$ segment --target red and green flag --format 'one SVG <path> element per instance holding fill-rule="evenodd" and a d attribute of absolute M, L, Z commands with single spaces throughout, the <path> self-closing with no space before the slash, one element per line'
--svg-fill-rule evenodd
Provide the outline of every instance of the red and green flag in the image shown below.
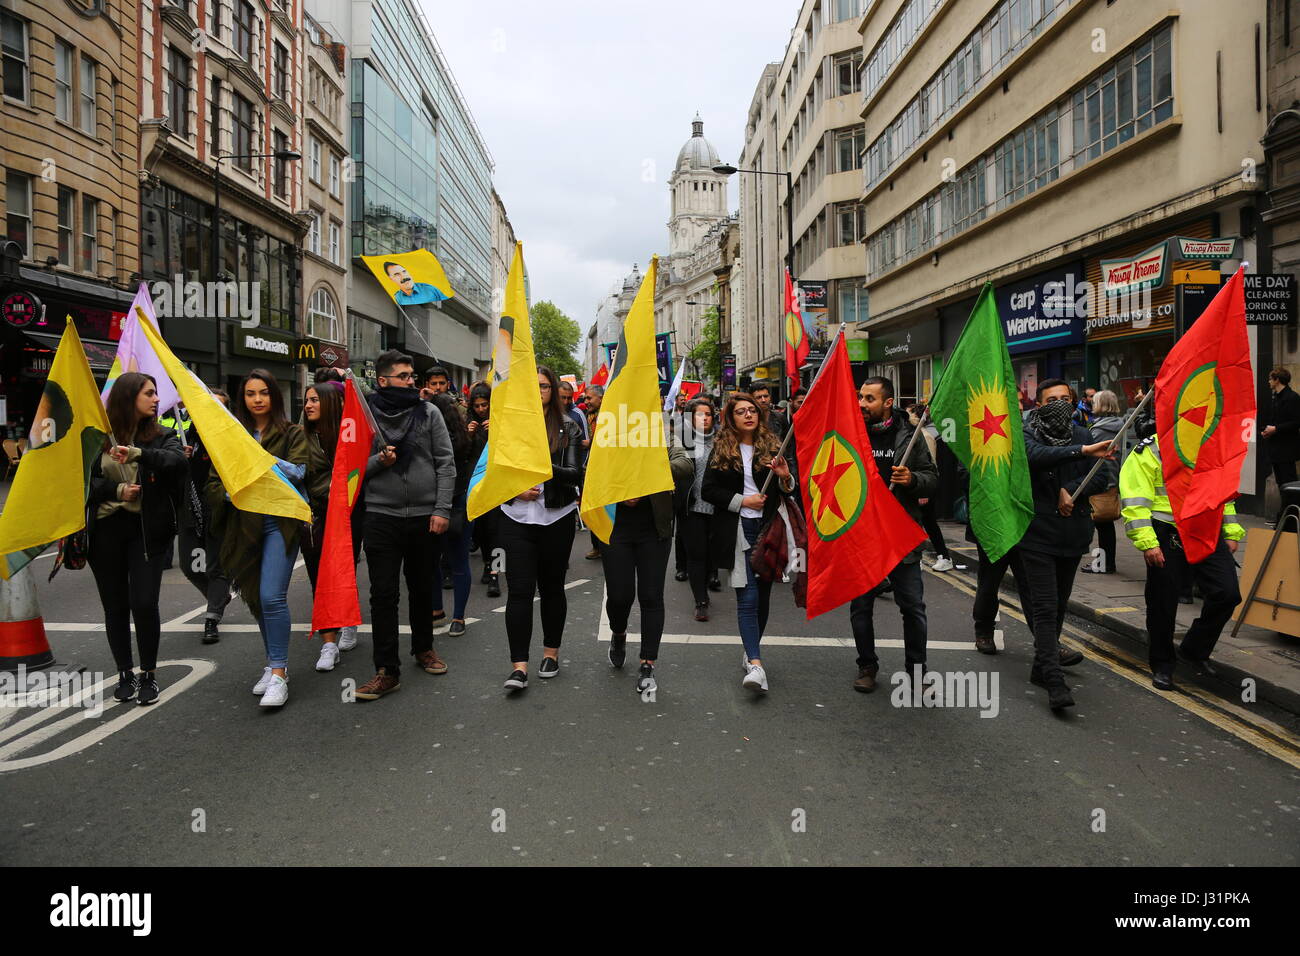
<path fill-rule="evenodd" d="M 800 479 L 807 522 L 807 617 L 811 619 L 864 593 L 880 583 L 926 536 L 887 488 L 874 461 L 868 434 L 861 414 L 843 336 L 837 335 L 823 366 L 794 419 L 798 461 L 811 463 Z"/>
<path fill-rule="evenodd" d="M 1199 563 L 1215 551 L 1221 532 L 1223 506 L 1238 494 L 1241 470 L 1247 453 L 1247 429 L 1256 416 L 1253 375 L 1246 327 L 1243 271 L 1239 269 L 1164 359 L 1156 381 L 1156 420 L 1163 475 L 1175 522 L 1189 563 Z"/>
<path fill-rule="evenodd" d="M 369 419 L 369 410 L 359 393 L 354 379 L 350 378 L 345 383 L 344 404 L 336 446 L 312 617 L 312 631 L 359 625 L 361 620 L 353 550 L 351 516 L 363 483 L 367 462 L 373 446 L 374 428 Z"/>
<path fill-rule="evenodd" d="M 784 306 L 785 310 L 784 330 L 785 342 L 785 362 L 792 389 L 801 385 L 800 370 L 809 353 L 811 348 L 806 329 L 799 307 L 789 270 L 785 274 Z"/>
<path fill-rule="evenodd" d="M 1033 502 L 1015 379 L 992 284 L 986 283 L 950 358 L 930 404 L 930 419 L 938 427 L 941 437 L 969 472 L 969 513 L 972 530 L 990 560 L 997 561 L 1020 542 L 1034 514 Z"/>

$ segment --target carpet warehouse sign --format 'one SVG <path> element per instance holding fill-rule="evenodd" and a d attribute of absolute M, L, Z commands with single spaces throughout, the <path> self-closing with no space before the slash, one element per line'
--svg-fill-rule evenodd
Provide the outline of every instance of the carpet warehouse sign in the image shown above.
<path fill-rule="evenodd" d="M 1168 242 L 1162 242 L 1129 259 L 1101 260 L 1102 281 L 1105 294 L 1111 296 L 1147 289 L 1156 288 L 1164 284 L 1168 259 Z"/>

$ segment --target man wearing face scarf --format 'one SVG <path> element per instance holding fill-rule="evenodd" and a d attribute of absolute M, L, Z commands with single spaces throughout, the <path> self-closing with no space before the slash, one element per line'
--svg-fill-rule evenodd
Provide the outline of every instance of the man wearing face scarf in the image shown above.
<path fill-rule="evenodd" d="M 399 582 L 404 573 L 408 588 L 412 654 L 421 668 L 431 674 L 446 673 L 447 667 L 433 649 L 434 535 L 447 532 L 457 472 L 451 443 L 443 416 L 419 396 L 411 357 L 390 349 L 376 359 L 378 389 L 367 398 L 378 429 L 365 476 L 366 505 L 364 543 L 370 579 L 370 600 L 376 676 L 356 690 L 358 700 L 373 700 L 400 687 L 398 624 Z"/>
<path fill-rule="evenodd" d="M 1075 397 L 1072 388 L 1061 379 L 1048 379 L 1038 386 L 1038 405 L 1025 421 L 1024 438 L 1033 494 L 1035 514 L 1018 547 L 1028 594 L 1023 596 L 1035 643 L 1035 657 L 1030 680 L 1047 689 L 1050 707 L 1054 712 L 1075 704 L 1063 675 L 1059 644 L 1063 621 L 1080 559 L 1090 546 L 1093 532 L 1089 495 L 1105 491 L 1108 481 L 1104 468 L 1099 470 L 1071 503 L 1070 498 L 1085 480 L 1095 458 L 1114 458 L 1107 442 L 1090 443 L 1090 431 L 1074 421 Z"/>

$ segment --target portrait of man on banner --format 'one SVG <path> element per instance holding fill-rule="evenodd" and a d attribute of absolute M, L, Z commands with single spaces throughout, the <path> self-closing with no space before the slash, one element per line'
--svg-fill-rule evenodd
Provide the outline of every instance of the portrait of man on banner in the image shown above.
<path fill-rule="evenodd" d="M 431 252 L 423 249 L 405 253 L 362 257 L 367 266 L 398 306 L 433 304 L 454 297 L 454 292 L 439 262 Z"/>

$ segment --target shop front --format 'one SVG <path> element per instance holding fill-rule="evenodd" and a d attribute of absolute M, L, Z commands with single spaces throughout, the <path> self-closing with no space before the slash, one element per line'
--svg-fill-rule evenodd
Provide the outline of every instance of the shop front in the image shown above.
<path fill-rule="evenodd" d="M 1076 294 L 1076 290 L 1083 290 L 1084 262 L 1079 262 L 1041 273 L 996 289 L 995 296 L 1023 408 L 1028 407 L 1036 395 L 1039 382 L 1053 378 L 1064 379 L 1080 392 L 1085 385 L 1085 346 L 1087 297 Z"/>
<path fill-rule="evenodd" d="M 294 337 L 260 326 L 249 328 L 233 325 L 228 327 L 227 345 L 231 356 L 222 366 L 232 398 L 232 408 L 237 397 L 237 390 L 244 377 L 255 369 L 268 371 L 277 378 L 284 399 L 286 412 L 295 417 L 302 398 L 292 393 L 295 381 L 294 366 L 296 351 L 296 341 Z"/>
<path fill-rule="evenodd" d="M 942 341 L 940 318 L 936 316 L 904 327 L 881 332 L 871 331 L 868 341 L 868 376 L 884 376 L 893 382 L 895 391 L 895 406 L 905 409 L 914 404 L 928 402 L 932 393 L 936 376 L 942 369 L 941 345 Z"/>

